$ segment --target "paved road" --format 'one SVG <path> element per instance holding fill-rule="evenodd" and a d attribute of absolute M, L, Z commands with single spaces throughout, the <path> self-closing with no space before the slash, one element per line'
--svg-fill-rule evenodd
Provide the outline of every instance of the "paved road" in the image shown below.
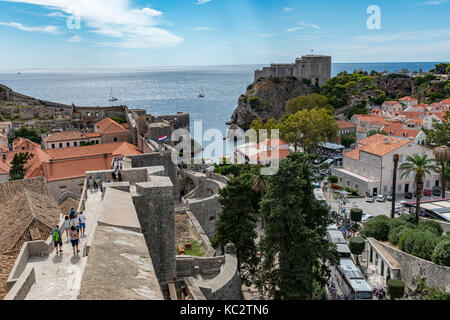
<path fill-rule="evenodd" d="M 93 192 L 88 191 L 88 198 L 86 204 L 86 208 L 84 212 L 86 216 L 86 236 L 81 238 L 79 248 L 81 253 L 77 256 L 73 256 L 72 246 L 64 231 L 63 236 L 63 253 L 56 256 L 56 249 L 48 256 L 30 258 L 29 263 L 34 266 L 36 275 L 36 282 L 31 288 L 25 300 L 75 300 L 79 293 L 83 272 L 88 258 L 82 256 L 82 249 L 89 238 L 94 236 L 95 229 L 99 216 L 101 200 L 101 195 L 99 191 Z"/>

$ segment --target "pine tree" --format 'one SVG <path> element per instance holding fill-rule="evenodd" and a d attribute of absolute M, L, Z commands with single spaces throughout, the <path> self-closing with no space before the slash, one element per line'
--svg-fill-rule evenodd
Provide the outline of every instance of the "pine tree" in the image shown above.
<path fill-rule="evenodd" d="M 335 264 L 338 256 L 337 252 L 326 239 L 327 226 L 332 223 L 328 207 L 322 205 L 314 197 L 311 180 L 317 171 L 312 164 L 315 157 L 298 153 L 293 153 L 280 162 L 280 168 L 277 174 L 269 178 L 270 186 L 261 203 L 261 212 L 265 220 L 265 234 L 260 243 L 260 247 L 262 258 L 262 264 L 258 274 L 257 286 L 268 291 L 269 295 L 275 299 L 298 300 L 317 299 L 316 292 L 325 286 L 328 277 L 330 273 L 327 262 Z"/>
<path fill-rule="evenodd" d="M 252 203 L 253 191 L 248 183 L 242 177 L 237 177 L 231 179 L 225 188 L 221 189 L 219 201 L 222 206 L 222 211 L 216 224 L 216 233 L 212 241 L 212 245 L 216 248 L 224 248 L 227 243 L 231 242 L 236 246 L 239 271 L 242 282 L 247 285 L 251 284 L 254 275 L 256 271 L 258 260 L 256 253 L 257 251 L 255 241 L 257 237 L 256 228 L 256 218 L 253 204 Z"/>
<path fill-rule="evenodd" d="M 15 154 L 13 159 L 11 162 L 11 167 L 9 175 L 10 176 L 9 181 L 16 180 L 20 180 L 24 178 L 25 174 L 25 169 L 24 167 L 27 162 L 34 157 L 34 154 L 30 154 L 28 152 L 24 153 L 21 153 Z"/>

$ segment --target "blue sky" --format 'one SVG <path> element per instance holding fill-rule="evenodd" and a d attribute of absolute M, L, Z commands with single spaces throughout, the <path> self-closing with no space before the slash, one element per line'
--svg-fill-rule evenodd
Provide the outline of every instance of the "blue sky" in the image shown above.
<path fill-rule="evenodd" d="M 450 61 L 450 0 L 370 0 L 303 0 L 153 0 L 149 1 L 135 0 L 0 0 L 0 69 L 29 68 L 64 68 L 225 65 L 242 64 L 267 64 L 273 62 L 290 62 L 303 54 L 314 53 L 331 55 L 334 62 L 397 62 Z M 381 10 L 381 30 L 368 30 L 366 22 L 369 16 L 366 11 L 370 5 L 377 5 Z M 67 24 L 68 18 L 73 15 L 80 16 L 80 29 L 76 23 Z"/>

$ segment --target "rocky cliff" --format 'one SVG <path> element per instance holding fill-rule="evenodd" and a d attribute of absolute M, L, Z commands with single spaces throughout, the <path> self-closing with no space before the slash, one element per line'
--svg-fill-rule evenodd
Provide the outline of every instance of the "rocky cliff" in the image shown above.
<path fill-rule="evenodd" d="M 314 87 L 305 81 L 300 81 L 293 77 L 289 78 L 263 78 L 248 87 L 247 92 L 239 97 L 238 106 L 232 115 L 231 120 L 227 123 L 232 128 L 237 126 L 243 129 L 248 129 L 252 121 L 258 118 L 267 120 L 273 117 L 278 119 L 284 114 L 287 101 L 300 95 L 306 95 L 314 92 Z"/>

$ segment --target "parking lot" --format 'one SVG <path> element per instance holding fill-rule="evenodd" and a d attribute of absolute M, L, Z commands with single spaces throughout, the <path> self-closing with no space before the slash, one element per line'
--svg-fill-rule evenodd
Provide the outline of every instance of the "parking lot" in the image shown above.
<path fill-rule="evenodd" d="M 340 208 L 345 208 L 347 213 L 353 208 L 357 207 L 362 209 L 364 213 L 373 216 L 383 215 L 390 216 L 392 203 L 391 201 L 378 202 L 374 200 L 374 202 L 370 203 L 366 202 L 366 198 L 344 198 L 345 205 L 339 204 L 340 200 L 335 198 L 334 194 L 329 192 L 324 192 L 325 197 L 329 206 L 338 213 Z M 397 196 L 396 203 L 399 203 L 400 201 L 415 202 L 417 198 L 413 197 L 412 199 L 405 199 L 404 196 Z M 421 201 L 432 200 L 437 200 L 442 197 L 436 196 L 422 196 Z"/>

